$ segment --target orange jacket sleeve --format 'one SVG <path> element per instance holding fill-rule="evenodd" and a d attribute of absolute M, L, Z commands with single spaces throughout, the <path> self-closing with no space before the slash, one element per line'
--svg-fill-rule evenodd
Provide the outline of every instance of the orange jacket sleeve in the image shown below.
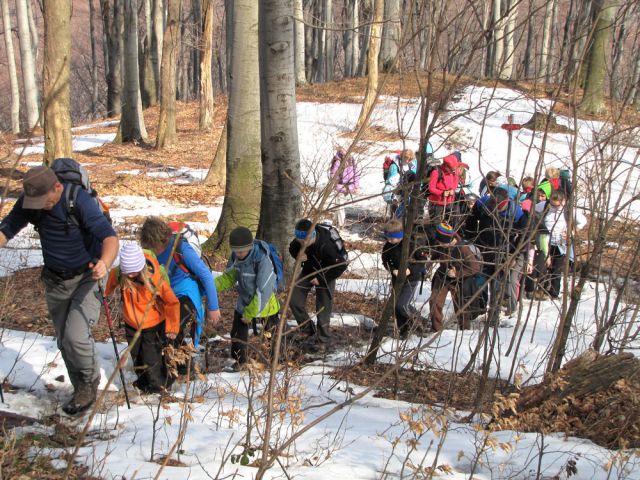
<path fill-rule="evenodd" d="M 180 327 L 180 305 L 179 301 L 173 292 L 167 281 L 163 281 L 160 286 L 159 296 L 164 305 L 165 333 L 179 333 Z"/>
<path fill-rule="evenodd" d="M 119 269 L 115 268 L 110 271 L 108 279 L 105 290 L 105 297 L 109 297 L 119 285 L 118 278 Z"/>

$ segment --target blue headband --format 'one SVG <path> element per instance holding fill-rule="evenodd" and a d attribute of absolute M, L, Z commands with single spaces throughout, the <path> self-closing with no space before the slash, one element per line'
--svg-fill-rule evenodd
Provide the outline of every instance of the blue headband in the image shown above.
<path fill-rule="evenodd" d="M 296 238 L 300 240 L 305 240 L 307 237 L 308 230 L 297 230 L 297 228 L 294 232 Z M 314 238 L 316 234 L 313 230 L 311 238 Z"/>
<path fill-rule="evenodd" d="M 402 239 L 404 235 L 403 231 L 391 232 L 389 232 L 385 231 L 384 234 L 385 237 L 389 238 L 398 239 Z"/>

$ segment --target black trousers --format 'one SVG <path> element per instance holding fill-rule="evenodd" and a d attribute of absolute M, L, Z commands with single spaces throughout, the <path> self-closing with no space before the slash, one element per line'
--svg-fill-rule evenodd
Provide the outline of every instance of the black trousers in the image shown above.
<path fill-rule="evenodd" d="M 234 310 L 234 317 L 231 332 L 231 350 L 232 358 L 234 359 L 240 364 L 246 363 L 248 357 L 247 353 L 248 349 L 248 336 L 250 324 L 244 321 L 242 317 L 242 314 Z M 264 323 L 264 328 L 268 331 L 273 331 L 277 327 L 279 319 L 279 313 L 265 318 Z"/>
<path fill-rule="evenodd" d="M 153 327 L 142 330 L 140 335 L 131 349 L 131 354 L 134 365 L 134 369 L 138 377 L 137 385 L 142 390 L 152 389 L 152 390 L 167 386 L 167 373 L 162 350 L 166 343 L 165 322 L 163 322 Z M 125 325 L 125 332 L 128 343 L 131 343 L 137 330 L 129 325 Z"/>
<path fill-rule="evenodd" d="M 330 323 L 330 319 L 332 311 L 333 297 L 335 289 L 336 281 L 332 280 L 323 285 L 315 286 L 316 300 L 317 325 L 314 325 L 306 309 L 306 300 L 311 290 L 314 286 L 309 278 L 297 281 L 292 293 L 291 302 L 291 309 L 296 321 L 301 327 L 301 331 L 310 336 L 316 336 L 317 341 L 324 343 L 331 343 Z"/>
<path fill-rule="evenodd" d="M 174 346 L 178 347 L 182 344 L 185 337 L 190 335 L 195 345 L 196 326 L 197 318 L 196 309 L 193 303 L 189 297 L 184 296 L 179 298 L 180 306 L 180 330 L 174 341 Z"/>
<path fill-rule="evenodd" d="M 560 248 L 554 245 L 550 245 L 549 252 L 551 259 L 551 265 L 547 270 L 543 283 L 543 287 L 551 297 L 558 298 L 560 294 L 563 269 L 565 258 L 565 254 L 560 249 Z"/>
<path fill-rule="evenodd" d="M 402 287 L 396 300 L 395 301 L 395 316 L 398 328 L 402 336 L 406 336 L 411 328 L 412 324 L 412 319 L 420 318 L 420 314 L 414 306 L 413 307 L 412 301 L 418 282 L 406 281 Z"/>

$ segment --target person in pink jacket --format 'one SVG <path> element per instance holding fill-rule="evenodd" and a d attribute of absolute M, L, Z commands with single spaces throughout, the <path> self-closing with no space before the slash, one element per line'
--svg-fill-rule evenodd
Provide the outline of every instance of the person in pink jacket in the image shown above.
<path fill-rule="evenodd" d="M 341 204 L 348 200 L 346 197 L 354 194 L 359 190 L 360 180 L 360 174 L 358 170 L 356 161 L 351 154 L 345 158 L 346 150 L 342 147 L 338 147 L 336 153 L 332 159 L 329 174 L 330 179 L 334 179 L 337 176 L 334 188 L 336 192 L 335 203 L 335 222 L 337 226 L 344 226 L 345 220 L 345 209 Z"/>
<path fill-rule="evenodd" d="M 459 182 L 458 168 L 461 164 L 459 151 L 442 158 L 442 164 L 432 171 L 429 178 L 429 211 L 430 223 L 435 224 L 452 221 L 450 217 L 454 214 L 455 200 Z"/>

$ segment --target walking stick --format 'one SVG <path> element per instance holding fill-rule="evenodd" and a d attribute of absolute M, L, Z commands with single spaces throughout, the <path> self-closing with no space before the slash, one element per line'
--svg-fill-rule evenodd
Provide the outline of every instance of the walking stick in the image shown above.
<path fill-rule="evenodd" d="M 98 283 L 99 292 L 102 300 L 102 304 L 104 308 L 109 330 L 113 345 L 117 362 L 117 368 L 119 369 L 120 377 L 128 409 L 131 409 L 129 398 L 124 377 L 122 370 L 120 366 L 120 356 L 117 347 L 117 345 L 113 329 L 111 317 L 106 298 L 102 286 Z"/>

